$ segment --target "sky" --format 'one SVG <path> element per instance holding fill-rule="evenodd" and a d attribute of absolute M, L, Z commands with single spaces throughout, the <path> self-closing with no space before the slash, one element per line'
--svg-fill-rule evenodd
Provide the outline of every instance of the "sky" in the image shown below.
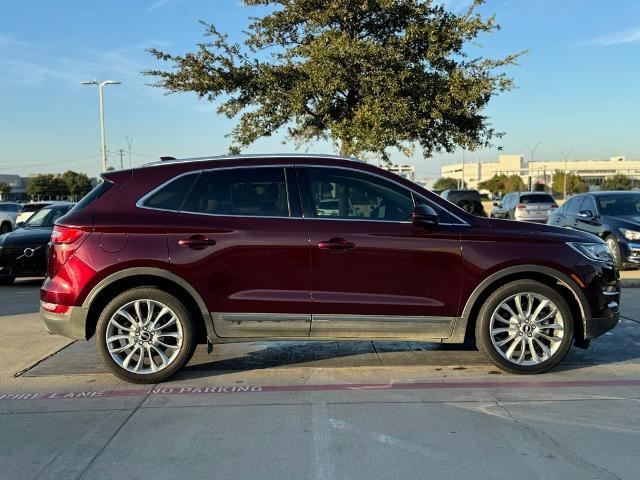
<path fill-rule="evenodd" d="M 188 93 L 169 95 L 148 85 L 152 79 L 141 74 L 142 69 L 167 67 L 144 50 L 152 46 L 174 54 L 190 51 L 203 39 L 200 20 L 214 23 L 219 30 L 228 33 L 231 40 L 241 41 L 250 17 L 264 13 L 263 8 L 245 7 L 241 0 L 113 0 L 105 1 L 51 0 L 0 1 L 0 172 L 24 175 L 71 170 L 97 175 L 100 161 L 98 96 L 97 87 L 79 85 L 82 79 L 119 80 L 122 84 L 105 87 L 106 132 L 110 166 L 120 167 L 119 149 L 125 150 L 124 167 L 129 165 L 127 137 L 131 140 L 131 163 L 134 167 L 166 155 L 183 157 L 225 154 L 230 142 L 225 136 L 236 123 L 216 113 L 215 105 Z M 601 159 L 616 155 L 640 160 L 640 0 L 489 0 L 481 8 L 482 14 L 495 14 L 502 30 L 481 38 L 483 56 L 494 58 L 529 49 L 516 66 L 508 67 L 505 72 L 515 79 L 518 88 L 494 98 L 484 112 L 497 130 L 505 132 L 501 153 L 495 147 L 465 154 L 466 160 L 494 161 L 499 153 L 524 154 L 528 160 L 536 143 L 535 160 L 560 160 L 562 152 L 571 152 L 569 159 Z M 393 156 L 394 162 L 415 164 L 418 178 L 438 178 L 440 165 L 461 159 L 462 151 L 425 158 L 418 147 L 412 157 Z M 255 142 L 246 153 L 295 152 L 295 145 L 281 134 Z M 442 0 L 452 11 L 463 12 L 469 0 Z M 330 144 L 318 143 L 305 147 L 308 152 L 335 153 Z"/>

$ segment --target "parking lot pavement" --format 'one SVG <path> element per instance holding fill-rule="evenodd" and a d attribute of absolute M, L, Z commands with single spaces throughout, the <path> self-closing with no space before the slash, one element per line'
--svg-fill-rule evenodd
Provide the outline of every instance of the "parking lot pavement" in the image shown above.
<path fill-rule="evenodd" d="M 396 342 L 263 342 L 218 346 L 211 357 L 199 349 L 189 367 L 170 382 L 150 386 L 126 384 L 103 372 L 90 343 L 77 342 L 49 357 L 65 340 L 45 334 L 37 317 L 37 282 L 0 288 L 0 323 L 5 333 L 0 339 L 0 478 L 122 478 L 173 478 L 186 475 L 213 478 L 341 479 L 412 478 L 528 478 L 637 479 L 640 465 L 637 454 L 640 429 L 640 289 L 626 289 L 623 295 L 623 320 L 615 330 L 597 340 L 585 351 L 573 348 L 566 360 L 550 373 L 537 376 L 514 376 L 500 372 L 474 351 L 462 347 Z M 26 363 L 31 367 L 18 377 L 11 376 Z"/>

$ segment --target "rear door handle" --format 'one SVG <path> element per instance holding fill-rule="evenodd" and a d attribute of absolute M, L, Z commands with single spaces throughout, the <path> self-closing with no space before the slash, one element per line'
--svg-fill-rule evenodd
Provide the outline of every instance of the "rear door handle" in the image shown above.
<path fill-rule="evenodd" d="M 355 243 L 346 240 L 342 238 L 332 238 L 326 241 L 321 241 L 317 244 L 319 249 L 325 249 L 333 251 L 344 251 L 349 250 L 355 248 Z"/>
<path fill-rule="evenodd" d="M 201 250 L 209 246 L 216 245 L 216 240 L 210 239 L 205 235 L 197 234 L 199 235 L 194 235 L 187 239 L 180 239 L 177 243 L 181 246 L 185 246 L 195 250 Z"/>

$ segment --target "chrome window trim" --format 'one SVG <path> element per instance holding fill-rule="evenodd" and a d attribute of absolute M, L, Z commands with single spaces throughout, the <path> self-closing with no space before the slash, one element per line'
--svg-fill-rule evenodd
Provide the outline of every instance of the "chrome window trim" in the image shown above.
<path fill-rule="evenodd" d="M 303 168 L 328 168 L 346 170 L 373 176 L 392 183 L 403 189 L 408 191 L 422 198 L 431 204 L 433 202 L 418 192 L 394 180 L 372 172 L 350 167 L 317 164 L 313 163 L 306 164 L 282 163 L 283 164 L 257 165 L 238 165 L 188 171 L 167 180 L 160 185 L 141 197 L 135 204 L 138 208 L 150 210 L 185 213 L 199 215 L 240 218 L 267 218 L 290 219 L 319 220 L 342 221 L 362 221 L 411 224 L 411 221 L 400 221 L 373 219 L 365 219 L 361 220 L 326 217 L 321 218 L 315 217 L 304 217 L 304 213 L 299 217 L 291 216 L 289 193 L 286 183 L 286 167 Z M 234 169 L 245 169 L 248 168 L 282 168 L 285 176 L 285 187 L 287 190 L 287 198 L 289 209 L 289 217 L 277 216 L 264 216 L 242 215 L 216 214 L 197 212 L 192 212 L 181 210 L 173 210 L 150 207 L 143 205 L 144 201 L 171 182 L 183 176 L 196 173 L 202 174 L 207 172 Z M 436 206 L 442 209 L 452 217 L 460 221 L 460 223 L 439 223 L 439 225 L 456 226 L 470 226 L 470 224 L 446 208 L 439 205 Z M 297 154 L 302 158 L 309 158 L 308 155 Z M 266 157 L 263 155 L 256 155 L 256 159 Z M 327 155 L 319 158 L 332 158 Z M 231 158 L 246 158 L 244 156 Z M 172 161 L 162 163 L 165 164 L 171 163 Z M 279 157 L 279 154 L 273 157 Z"/>

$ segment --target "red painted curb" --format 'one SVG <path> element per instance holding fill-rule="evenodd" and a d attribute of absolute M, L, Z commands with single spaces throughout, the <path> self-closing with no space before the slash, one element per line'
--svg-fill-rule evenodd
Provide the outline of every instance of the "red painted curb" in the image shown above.
<path fill-rule="evenodd" d="M 146 389 L 114 390 L 74 392 L 27 393 L 0 394 L 0 401 L 45 400 L 85 399 L 166 395 L 199 395 L 222 394 L 259 393 L 292 392 L 388 390 L 427 390 L 450 389 L 518 389 L 581 388 L 625 387 L 640 387 L 640 379 L 616 380 L 606 380 L 528 381 L 511 381 L 507 382 L 493 381 L 443 382 L 373 384 L 358 384 L 272 385 L 230 386 L 186 387 L 160 387 L 152 390 Z"/>

